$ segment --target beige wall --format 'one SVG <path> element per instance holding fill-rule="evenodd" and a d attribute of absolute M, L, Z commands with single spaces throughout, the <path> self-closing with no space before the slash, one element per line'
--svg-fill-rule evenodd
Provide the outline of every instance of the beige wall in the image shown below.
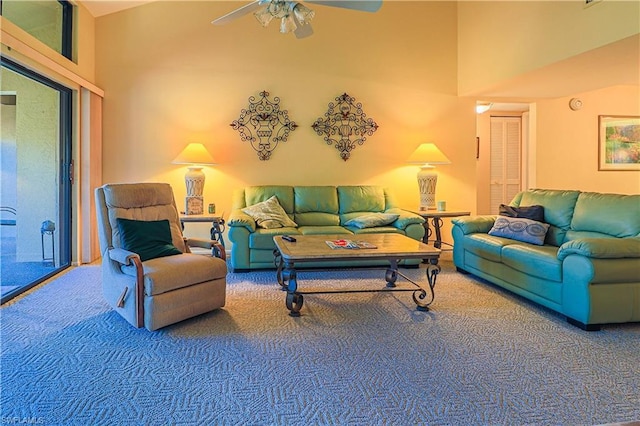
<path fill-rule="evenodd" d="M 185 169 L 170 162 L 189 141 L 204 142 L 220 164 L 206 169 L 205 204 L 216 202 L 218 212 L 229 213 L 232 191 L 247 185 L 272 184 L 310 185 L 377 184 L 391 187 L 404 207 L 418 207 L 417 168 L 404 163 L 417 144 L 434 141 L 451 160 L 453 165 L 439 167 L 438 199 L 446 199 L 450 208 L 474 209 L 475 189 L 475 117 L 472 100 L 457 97 L 456 57 L 456 2 L 385 2 L 379 13 L 369 14 L 317 5 L 313 36 L 304 40 L 278 33 L 275 23 L 264 30 L 250 14 L 225 26 L 211 26 L 210 21 L 246 3 L 240 2 L 158 2 L 96 19 L 97 84 L 105 89 L 104 112 L 104 182 L 165 181 L 172 184 L 179 206 L 186 192 L 183 181 Z M 229 125 L 248 104 L 248 99 L 263 90 L 281 98 L 281 106 L 300 127 L 290 134 L 288 142 L 279 144 L 269 161 L 260 161 L 251 147 Z M 311 129 L 311 124 L 326 112 L 328 103 L 345 91 L 362 103 L 364 112 L 381 126 L 362 146 L 358 146 L 346 162 Z"/>
<path fill-rule="evenodd" d="M 640 1 L 599 1 L 588 8 L 584 6 L 584 1 L 464 1 L 458 3 L 459 91 L 466 95 L 493 88 L 521 75 L 541 69 L 564 60 L 638 34 L 640 30 Z M 572 81 L 556 81 L 546 78 L 545 87 L 537 88 L 539 93 L 551 87 L 559 91 L 571 85 Z M 582 81 L 586 91 L 597 88 L 597 78 L 590 81 Z M 580 80 L 582 74 L 589 74 L 593 69 L 584 69 L 573 73 L 572 80 Z M 605 74 L 611 73 L 611 69 L 615 64 L 609 62 Z M 562 73 L 564 69 L 555 69 L 555 73 Z"/>
<path fill-rule="evenodd" d="M 537 187 L 546 188 L 576 189 L 587 191 L 623 193 L 640 193 L 640 171 L 598 171 L 598 115 L 631 115 L 640 116 L 640 91 L 638 86 L 618 86 L 600 90 L 575 94 L 583 103 L 583 108 L 573 112 L 569 107 L 570 97 L 539 101 L 537 111 L 537 163 L 536 167 Z"/>

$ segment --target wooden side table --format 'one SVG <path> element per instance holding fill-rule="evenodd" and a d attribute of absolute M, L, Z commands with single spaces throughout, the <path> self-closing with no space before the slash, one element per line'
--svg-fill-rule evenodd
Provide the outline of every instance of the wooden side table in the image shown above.
<path fill-rule="evenodd" d="M 434 247 L 441 249 L 442 243 L 451 247 L 453 245 L 442 241 L 441 232 L 441 228 L 443 224 L 443 218 L 448 218 L 464 216 L 469 216 L 471 211 L 449 211 L 427 210 L 422 211 L 410 210 L 419 215 L 425 219 L 425 221 L 423 225 L 425 229 L 425 234 L 423 238 L 423 243 L 428 244 L 430 239 L 434 232 L 432 231 L 431 227 L 432 225 L 435 232 Z"/>
<path fill-rule="evenodd" d="M 180 214 L 179 218 L 183 231 L 185 222 L 201 222 L 199 223 L 211 222 L 212 226 L 210 232 L 211 240 L 217 241 L 219 243 L 225 248 L 225 244 L 223 236 L 223 232 L 225 228 L 225 222 L 222 216 L 204 214 L 200 215 L 192 215 Z"/>

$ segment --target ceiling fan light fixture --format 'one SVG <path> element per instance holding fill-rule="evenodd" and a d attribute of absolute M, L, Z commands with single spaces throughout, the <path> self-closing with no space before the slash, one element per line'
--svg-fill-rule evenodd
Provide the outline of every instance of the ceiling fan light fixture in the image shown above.
<path fill-rule="evenodd" d="M 293 12 L 298 21 L 303 25 L 307 24 L 313 19 L 315 15 L 314 11 L 308 8 L 301 3 L 296 3 L 293 8 Z"/>
<path fill-rule="evenodd" d="M 255 12 L 254 15 L 263 27 L 267 27 L 271 21 L 274 17 L 274 15 L 269 11 L 269 7 L 268 6 Z"/>
<path fill-rule="evenodd" d="M 297 27 L 294 20 L 292 15 L 288 15 L 284 17 L 283 17 L 281 21 L 280 32 L 283 33 L 287 33 L 295 31 Z"/>

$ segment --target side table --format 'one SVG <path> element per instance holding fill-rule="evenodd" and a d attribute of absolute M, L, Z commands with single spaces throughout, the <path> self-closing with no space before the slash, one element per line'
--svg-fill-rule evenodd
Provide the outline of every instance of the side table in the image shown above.
<path fill-rule="evenodd" d="M 443 223 L 443 218 L 448 218 L 464 216 L 469 216 L 471 211 L 449 211 L 427 210 L 422 211 L 410 210 L 419 215 L 425 219 L 425 221 L 423 225 L 425 229 L 425 234 L 422 241 L 427 245 L 433 233 L 431 226 L 433 226 L 435 232 L 434 247 L 441 249 L 442 243 L 451 247 L 453 245 L 442 241 L 441 230 Z"/>
<path fill-rule="evenodd" d="M 198 222 L 202 223 L 207 222 L 211 222 L 212 226 L 210 230 L 210 234 L 211 240 L 217 241 L 219 243 L 225 248 L 225 244 L 223 236 L 223 232 L 225 228 L 225 222 L 222 216 L 212 215 L 202 214 L 204 215 L 192 215 L 180 214 L 179 218 L 183 231 L 185 222 L 191 222 L 189 223 Z"/>

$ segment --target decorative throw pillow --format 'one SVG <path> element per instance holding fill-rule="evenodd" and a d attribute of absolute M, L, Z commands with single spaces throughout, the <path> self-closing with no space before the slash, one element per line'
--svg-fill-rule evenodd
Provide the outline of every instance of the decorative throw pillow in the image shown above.
<path fill-rule="evenodd" d="M 362 229 L 363 228 L 368 228 L 388 225 L 392 223 L 399 218 L 399 214 L 379 213 L 372 213 L 359 216 L 349 220 L 343 225 L 350 226 Z"/>
<path fill-rule="evenodd" d="M 540 222 L 524 218 L 514 218 L 502 216 L 498 216 L 493 226 L 488 233 L 490 235 L 508 238 L 537 245 L 543 245 L 547 231 L 550 225 L 545 223 Z"/>
<path fill-rule="evenodd" d="M 169 222 L 168 220 L 148 221 L 140 221 L 121 218 L 117 218 L 116 220 L 120 235 L 122 247 L 124 249 L 138 254 L 143 262 L 144 261 L 155 258 L 173 255 L 182 254 L 180 250 L 173 245 Z"/>
<path fill-rule="evenodd" d="M 293 221 L 289 217 L 281 206 L 276 196 L 275 195 L 267 200 L 242 209 L 243 212 L 250 216 L 255 220 L 258 227 L 269 229 L 285 227 L 297 227 L 298 225 Z"/>
<path fill-rule="evenodd" d="M 544 207 L 540 205 L 525 206 L 515 207 L 501 204 L 499 208 L 499 215 L 516 218 L 524 218 L 540 222 L 544 222 Z"/>

